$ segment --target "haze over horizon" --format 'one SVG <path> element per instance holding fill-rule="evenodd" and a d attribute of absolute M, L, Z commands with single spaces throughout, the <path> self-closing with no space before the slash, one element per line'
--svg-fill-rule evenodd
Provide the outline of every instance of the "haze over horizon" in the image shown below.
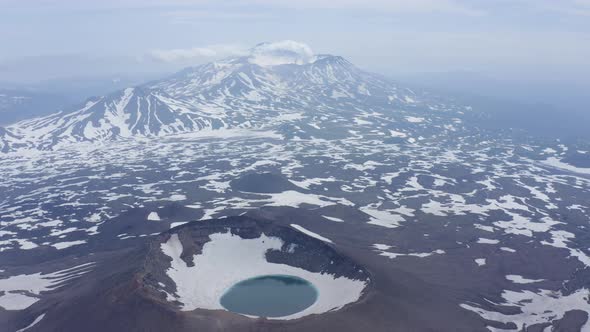
<path fill-rule="evenodd" d="M 36 80 L 68 74 L 89 75 L 111 70 L 146 72 L 174 68 L 206 62 L 213 59 L 243 52 L 259 42 L 289 39 L 305 42 L 319 53 L 331 53 L 345 56 L 359 66 L 372 70 L 387 70 L 395 72 L 438 72 L 464 70 L 503 75 L 515 71 L 532 75 L 538 73 L 537 66 L 543 66 L 548 75 L 572 75 L 581 71 L 588 73 L 590 54 L 590 0 L 547 1 L 520 0 L 495 2 L 450 0 L 441 1 L 423 0 L 416 1 L 398 0 L 298 1 L 296 6 L 286 1 L 237 0 L 220 3 L 206 0 L 144 1 L 129 0 L 94 3 L 50 0 L 28 1 L 3 0 L 0 4 L 0 29 L 3 38 L 0 73 L 5 80 Z M 50 70 L 19 74 L 18 71 L 50 63 L 54 66 Z M 95 65 L 83 70 L 83 64 Z M 14 70 L 11 76 L 9 70 L 9 64 Z"/>
<path fill-rule="evenodd" d="M 183 68 L 245 53 L 257 43 L 290 39 L 305 43 L 317 53 L 329 53 L 343 56 L 361 68 L 388 76 L 399 81 L 415 83 L 421 86 L 526 103 L 548 105 L 561 111 L 585 113 L 587 102 L 586 92 L 590 86 L 590 0 L 546 1 L 519 0 L 494 2 L 453 0 L 438 1 L 426 0 L 393 0 L 299 1 L 296 6 L 286 1 L 234 0 L 221 3 L 207 0 L 141 1 L 134 0 L 89 2 L 44 0 L 26 2 L 6 0 L 0 2 L 0 33 L 4 42 L 0 48 L 0 86 L 5 87 L 37 85 L 48 80 L 43 89 L 55 81 L 67 81 L 62 89 L 73 93 L 72 84 L 89 86 L 76 94 L 81 97 L 106 91 L 112 79 L 134 84 L 168 75 Z"/>

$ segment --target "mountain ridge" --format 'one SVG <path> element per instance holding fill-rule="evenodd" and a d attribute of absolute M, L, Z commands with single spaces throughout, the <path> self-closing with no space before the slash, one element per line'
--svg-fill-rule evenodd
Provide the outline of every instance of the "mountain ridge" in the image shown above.
<path fill-rule="evenodd" d="M 206 130 L 241 128 L 254 128 L 261 129 L 283 124 L 302 114 L 313 116 L 318 109 L 330 116 L 341 115 L 355 104 L 364 103 L 369 99 L 372 104 L 391 105 L 416 103 L 416 95 L 410 90 L 400 89 L 392 82 L 361 70 L 342 57 L 323 54 L 314 57 L 314 61 L 302 64 L 288 63 L 266 66 L 251 62 L 249 56 L 236 57 L 184 69 L 168 77 L 115 92 L 105 96 L 88 99 L 84 104 L 47 116 L 21 121 L 4 129 L 11 139 L 2 139 L 1 151 L 13 151 L 21 149 L 52 150 L 75 142 L 104 142 L 136 137 L 155 137 Z"/>

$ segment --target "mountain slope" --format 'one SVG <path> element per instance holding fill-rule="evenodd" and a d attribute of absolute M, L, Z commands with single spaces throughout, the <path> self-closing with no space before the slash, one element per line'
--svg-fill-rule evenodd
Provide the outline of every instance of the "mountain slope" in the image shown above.
<path fill-rule="evenodd" d="M 197 111 L 184 113 L 181 102 L 176 101 L 157 91 L 138 88 L 128 88 L 121 92 L 93 100 L 88 100 L 84 106 L 74 111 L 57 113 L 46 117 L 23 121 L 12 127 L 16 133 L 21 135 L 34 142 L 41 148 L 50 148 L 62 143 L 68 143 L 82 141 L 104 141 L 137 136 L 155 136 L 185 131 L 193 131 L 205 128 L 214 128 L 219 125 L 215 119 Z"/>
<path fill-rule="evenodd" d="M 419 98 L 410 90 L 398 88 L 395 84 L 372 74 L 364 72 L 339 56 L 323 55 L 314 56 L 313 60 L 302 64 L 298 61 L 284 63 L 274 60 L 270 66 L 259 59 L 260 52 L 259 47 L 252 49 L 252 55 L 224 60 L 186 69 L 170 77 L 134 88 L 129 88 L 107 96 L 88 100 L 84 105 L 48 116 L 20 122 L 7 128 L 15 135 L 21 136 L 28 147 L 43 150 L 52 149 L 75 142 L 102 142 L 137 137 L 149 137 L 224 128 L 276 128 L 295 119 L 325 116 L 328 122 L 338 121 L 343 116 L 350 118 L 358 115 L 360 108 L 383 107 L 389 108 L 416 104 Z M 5 142 L 5 149 L 16 149 L 9 142 Z"/>
<path fill-rule="evenodd" d="M 12 148 L 16 146 L 21 139 L 21 138 L 10 131 L 2 127 L 0 127 L 0 152 L 7 152 Z"/>

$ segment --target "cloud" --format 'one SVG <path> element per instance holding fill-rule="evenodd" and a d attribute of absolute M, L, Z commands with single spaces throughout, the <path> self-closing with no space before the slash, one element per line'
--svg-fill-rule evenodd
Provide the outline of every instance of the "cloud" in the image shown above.
<path fill-rule="evenodd" d="M 277 42 L 260 44 L 251 49 L 250 53 L 249 62 L 264 66 L 271 66 L 283 64 L 306 64 L 315 61 L 315 56 L 311 48 L 306 44 L 290 40 L 285 40 Z"/>
<path fill-rule="evenodd" d="M 148 57 L 159 62 L 172 63 L 183 63 L 207 60 L 211 60 L 211 58 L 219 58 L 235 56 L 248 56 L 249 61 L 261 65 L 274 65 L 290 63 L 299 64 L 314 62 L 315 56 L 311 48 L 306 44 L 290 40 L 284 40 L 282 41 L 267 43 L 261 43 L 250 49 L 236 44 L 220 44 L 182 49 L 158 49 L 148 52 Z"/>
<path fill-rule="evenodd" d="M 241 46 L 233 44 L 217 44 L 201 47 L 196 47 L 185 49 L 158 49 L 150 51 L 148 54 L 151 59 L 162 62 L 167 62 L 171 63 L 176 62 L 188 62 L 202 60 L 205 58 L 212 58 L 234 56 L 242 56 L 250 54 L 247 49 Z"/>

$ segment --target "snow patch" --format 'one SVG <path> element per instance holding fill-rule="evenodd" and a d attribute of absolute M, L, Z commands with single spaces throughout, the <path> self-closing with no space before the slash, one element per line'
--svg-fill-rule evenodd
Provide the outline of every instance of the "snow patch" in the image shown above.
<path fill-rule="evenodd" d="M 328 243 L 332 243 L 334 242 L 329 239 L 324 237 L 316 233 L 306 229 L 303 227 L 297 224 L 290 224 L 290 226 L 303 233 L 309 236 Z"/>
<path fill-rule="evenodd" d="M 70 281 L 90 271 L 94 263 L 90 262 L 62 270 L 47 274 L 37 273 L 28 275 L 24 274 L 9 277 L 4 279 L 0 279 L 0 293 L 5 292 L 0 297 L 0 307 L 9 310 L 23 310 L 39 300 L 38 296 L 43 292 L 56 289 L 65 285 L 67 281 Z M 31 295 L 23 295 L 23 291 Z"/>
<path fill-rule="evenodd" d="M 525 278 L 520 275 L 506 275 L 506 279 L 512 281 L 513 283 L 522 284 L 536 283 L 539 282 L 544 281 L 544 279 L 529 279 Z"/>
<path fill-rule="evenodd" d="M 420 123 L 424 122 L 425 119 L 421 117 L 417 117 L 409 116 L 405 117 L 405 120 L 411 123 Z"/>
<path fill-rule="evenodd" d="M 383 210 L 379 210 L 373 205 L 368 205 L 370 206 L 361 207 L 360 210 L 365 213 L 371 217 L 368 223 L 374 225 L 380 226 L 388 228 L 395 228 L 400 226 L 400 222 L 406 221 L 402 216 Z"/>
<path fill-rule="evenodd" d="M 541 162 L 544 164 L 555 168 L 581 174 L 590 174 L 590 168 L 580 168 L 563 162 L 559 159 L 555 157 L 551 157 L 546 160 Z"/>
<path fill-rule="evenodd" d="M 484 258 L 478 258 L 474 260 L 475 262 L 478 266 L 482 266 L 486 265 L 486 259 Z"/>
<path fill-rule="evenodd" d="M 25 327 L 16 331 L 17 332 L 22 332 L 27 330 L 32 327 L 38 323 L 44 318 L 45 314 L 46 313 L 44 313 L 35 318 L 35 320 L 31 323 Z"/>
<path fill-rule="evenodd" d="M 69 241 L 54 243 L 50 245 L 52 246 L 59 250 L 86 243 L 86 241 L 84 240 L 78 240 L 74 241 Z"/>
<path fill-rule="evenodd" d="M 344 222 L 344 220 L 340 218 L 327 216 L 326 215 L 322 215 L 322 217 L 331 221 L 338 222 Z"/>
<path fill-rule="evenodd" d="M 590 313 L 590 303 L 586 300 L 590 296 L 588 289 L 582 288 L 568 295 L 563 295 L 560 291 L 542 290 L 537 293 L 529 291 L 524 291 L 520 292 L 508 290 L 503 290 L 502 296 L 506 303 L 497 304 L 502 306 L 519 307 L 521 312 L 511 315 L 484 309 L 472 303 L 459 305 L 465 309 L 476 313 L 486 320 L 507 323 L 511 322 L 516 324 L 518 330 L 524 330 L 524 326 L 529 326 L 551 322 L 562 318 L 566 312 L 573 310 L 580 310 Z M 588 320 L 581 329 L 581 331 L 589 331 L 590 327 L 590 320 Z M 489 302 L 485 307 L 489 307 Z"/>
<path fill-rule="evenodd" d="M 482 244 L 498 244 L 499 242 L 498 240 L 483 238 L 479 238 L 477 242 L 477 243 Z"/>
<path fill-rule="evenodd" d="M 161 220 L 160 217 L 157 212 L 150 212 L 147 218 L 148 220 L 153 221 L 159 221 Z"/>

